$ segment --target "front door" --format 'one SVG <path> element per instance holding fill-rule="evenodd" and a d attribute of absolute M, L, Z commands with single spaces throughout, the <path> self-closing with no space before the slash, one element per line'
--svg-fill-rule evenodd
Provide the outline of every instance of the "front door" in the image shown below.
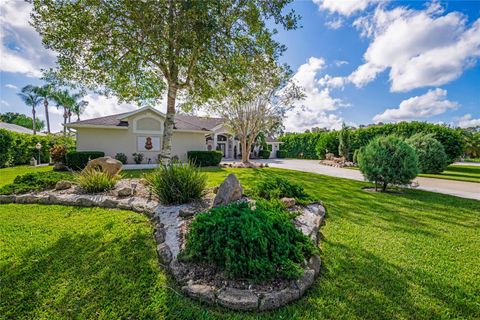
<path fill-rule="evenodd" d="M 224 143 L 218 143 L 218 144 L 220 148 L 221 153 L 222 151 L 222 156 L 225 157 L 226 155 L 226 144 Z"/>

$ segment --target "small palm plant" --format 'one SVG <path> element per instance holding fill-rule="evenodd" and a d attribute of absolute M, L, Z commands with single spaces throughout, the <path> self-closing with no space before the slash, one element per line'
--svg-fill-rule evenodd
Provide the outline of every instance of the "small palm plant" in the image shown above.
<path fill-rule="evenodd" d="M 89 193 L 95 193 L 107 191 L 113 189 L 117 181 L 121 178 L 118 174 L 116 175 L 112 175 L 107 172 L 102 171 L 94 168 L 85 168 L 81 173 L 75 174 L 75 180 L 79 185 L 82 189 Z"/>
<path fill-rule="evenodd" d="M 39 87 L 34 87 L 34 91 L 37 95 L 43 99 L 43 102 L 45 110 L 45 117 L 47 125 L 47 132 L 50 133 L 50 129 L 49 112 L 48 108 L 49 104 L 48 100 L 52 98 L 53 96 L 54 90 L 53 85 L 49 84 Z"/>
<path fill-rule="evenodd" d="M 33 132 L 34 136 L 35 135 L 37 130 L 36 127 L 36 107 L 41 103 L 42 99 L 35 91 L 35 87 L 32 85 L 27 85 L 21 89 L 21 91 L 18 95 L 24 102 L 28 106 L 32 107 Z"/>

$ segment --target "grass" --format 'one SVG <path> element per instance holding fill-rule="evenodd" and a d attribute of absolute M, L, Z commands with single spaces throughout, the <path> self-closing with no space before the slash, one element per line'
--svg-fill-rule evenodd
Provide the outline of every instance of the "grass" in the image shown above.
<path fill-rule="evenodd" d="M 152 226 L 142 216 L 126 211 L 31 205 L 1 205 L 0 213 L 0 318 L 66 318 L 221 319 L 446 319 L 450 318 L 475 319 L 480 318 L 480 214 L 480 202 L 417 190 L 406 190 L 401 193 L 374 193 L 361 191 L 368 183 L 293 171 L 270 168 L 266 169 L 208 169 L 209 186 L 218 185 L 230 172 L 234 172 L 248 190 L 253 182 L 264 177 L 277 175 L 302 184 L 310 195 L 323 201 L 328 209 L 326 225 L 321 228 L 322 240 L 321 245 L 323 264 L 320 277 L 301 300 L 275 311 L 258 314 L 233 312 L 217 307 L 208 307 L 175 292 L 179 290 L 162 267 L 157 265 Z"/>
<path fill-rule="evenodd" d="M 14 166 L 16 167 L 1 168 L 0 171 L 0 186 L 2 186 L 8 184 L 13 183 L 13 181 L 17 175 L 21 175 L 32 172 L 43 172 L 52 170 L 53 166 L 40 166 L 36 167 L 28 166 Z"/>
<path fill-rule="evenodd" d="M 480 183 L 480 166 L 462 165 L 449 165 L 446 170 L 439 174 L 420 174 L 417 176 L 424 177 L 451 180 L 471 182 L 475 182 Z M 345 167 L 346 169 L 359 170 L 359 167 Z"/>
<path fill-rule="evenodd" d="M 449 165 L 445 171 L 439 174 L 421 174 L 418 176 L 444 179 L 461 181 L 474 182 L 480 183 L 480 166 L 458 165 Z"/>

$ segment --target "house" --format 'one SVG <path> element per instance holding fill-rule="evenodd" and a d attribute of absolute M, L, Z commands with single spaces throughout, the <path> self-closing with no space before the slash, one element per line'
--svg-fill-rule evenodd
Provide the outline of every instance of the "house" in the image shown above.
<path fill-rule="evenodd" d="M 19 133 L 29 134 L 33 134 L 33 130 L 25 127 L 14 124 L 2 122 L 0 122 L 0 128 Z M 37 131 L 36 134 L 38 135 L 45 136 L 45 134 Z"/>
<path fill-rule="evenodd" d="M 106 155 L 114 157 L 118 153 L 124 153 L 128 158 L 129 163 L 133 162 L 132 153 L 144 153 L 144 163 L 156 163 L 161 150 L 165 114 L 151 107 L 145 107 L 135 111 L 65 124 L 67 128 L 76 129 L 77 141 L 77 151 L 103 151 Z M 187 152 L 201 150 L 217 150 L 221 151 L 225 159 L 233 159 L 239 157 L 240 153 L 239 141 L 229 131 L 224 125 L 221 118 L 200 117 L 181 114 L 176 114 L 172 139 L 172 155 L 183 161 L 187 160 Z"/>

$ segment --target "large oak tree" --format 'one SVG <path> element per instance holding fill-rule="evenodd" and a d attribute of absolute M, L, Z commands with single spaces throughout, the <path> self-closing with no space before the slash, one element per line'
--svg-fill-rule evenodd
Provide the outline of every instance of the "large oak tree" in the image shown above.
<path fill-rule="evenodd" d="M 229 90 L 237 90 L 245 85 L 250 71 L 256 67 L 253 57 L 263 56 L 276 61 L 285 48 L 273 39 L 274 30 L 266 25 L 279 25 L 286 29 L 296 28 L 298 17 L 293 11 L 286 12 L 285 6 L 292 0 L 190 0 L 184 1 L 162 0 L 33 0 L 34 7 L 32 24 L 41 35 L 45 46 L 57 52 L 58 66 L 54 72 L 58 78 L 81 84 L 86 88 L 114 94 L 122 101 L 135 101 L 141 104 L 158 104 L 166 91 L 167 95 L 167 110 L 163 138 L 162 153 L 165 158 L 171 158 L 171 137 L 173 132 L 177 98 L 179 94 L 185 95 L 185 100 L 197 103 L 226 95 Z"/>

